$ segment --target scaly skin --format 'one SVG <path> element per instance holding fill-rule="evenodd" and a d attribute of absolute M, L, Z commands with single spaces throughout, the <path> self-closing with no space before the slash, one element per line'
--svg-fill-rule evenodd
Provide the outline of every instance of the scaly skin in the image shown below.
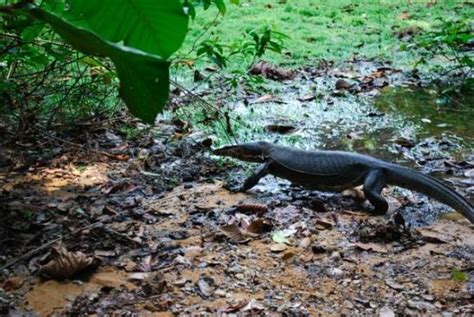
<path fill-rule="evenodd" d="M 306 188 L 327 191 L 339 191 L 361 185 L 367 198 L 375 208 L 375 212 L 385 214 L 388 209 L 388 203 L 381 194 L 382 189 L 387 185 L 395 185 L 422 193 L 439 201 L 462 213 L 470 222 L 474 224 L 474 207 L 460 195 L 440 181 L 432 177 L 398 165 L 360 154 L 340 151 L 307 151 L 276 145 L 266 142 L 253 142 L 232 146 L 228 146 L 215 150 L 214 154 L 221 156 L 227 156 L 250 162 L 263 163 L 256 173 L 247 179 L 240 190 L 245 191 L 256 185 L 261 178 L 268 174 L 289 180 Z"/>

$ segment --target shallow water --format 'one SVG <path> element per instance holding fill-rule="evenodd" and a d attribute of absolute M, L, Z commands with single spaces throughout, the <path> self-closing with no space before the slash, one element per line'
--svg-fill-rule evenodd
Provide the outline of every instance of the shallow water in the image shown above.
<path fill-rule="evenodd" d="M 452 134 L 460 137 L 465 146 L 472 149 L 474 142 L 474 93 L 457 94 L 456 96 L 442 95 L 434 88 L 406 87 L 391 87 L 383 90 L 381 94 L 375 101 L 375 106 L 383 112 L 398 113 L 407 118 L 405 119 L 419 125 L 418 136 L 433 136 L 445 133 Z"/>

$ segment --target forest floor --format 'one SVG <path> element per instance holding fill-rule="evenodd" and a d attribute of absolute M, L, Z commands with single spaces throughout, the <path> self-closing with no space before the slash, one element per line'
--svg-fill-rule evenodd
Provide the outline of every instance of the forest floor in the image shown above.
<path fill-rule="evenodd" d="M 240 182 L 245 172 L 242 167 L 209 155 L 213 140 L 183 120 L 163 121 L 151 128 L 129 119 L 113 122 L 94 122 L 64 130 L 32 130 L 20 140 L 7 133 L 1 144 L 0 197 L 0 314 L 15 316 L 22 314 L 41 315 L 133 314 L 168 316 L 179 314 L 304 315 L 347 315 L 360 314 L 386 316 L 448 313 L 456 315 L 474 313 L 474 228 L 466 219 L 455 213 L 443 214 L 438 220 L 414 221 L 409 216 L 423 210 L 420 215 L 439 214 L 443 208 L 418 195 L 389 188 L 385 192 L 391 207 L 388 216 L 375 216 L 366 212 L 357 189 L 335 194 L 307 191 L 269 177 L 249 193 L 231 193 L 226 189 L 230 179 Z M 474 181 L 474 160 L 471 154 L 460 158 L 430 155 L 430 147 L 455 146 L 442 137 L 433 139 L 415 160 L 417 164 L 444 174 L 466 198 L 472 193 Z M 380 68 L 377 76 L 350 76 L 355 85 L 338 84 L 342 95 L 377 91 L 386 85 L 386 68 Z M 399 149 L 414 148 L 427 140 L 415 141 L 392 139 Z M 343 79 L 341 70 L 325 71 L 323 75 Z M 307 79 L 318 72 L 317 68 L 298 75 Z M 332 93 L 331 98 L 345 98 Z"/>

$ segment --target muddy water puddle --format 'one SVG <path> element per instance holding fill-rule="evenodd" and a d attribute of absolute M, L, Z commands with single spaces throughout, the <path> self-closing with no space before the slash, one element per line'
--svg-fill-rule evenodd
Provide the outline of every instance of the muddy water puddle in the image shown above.
<path fill-rule="evenodd" d="M 411 121 L 419 125 L 419 135 L 424 136 L 431 136 L 438 135 L 442 133 L 449 133 L 457 136 L 461 138 L 466 146 L 472 148 L 474 144 L 474 93 L 468 92 L 451 96 L 445 94 L 441 94 L 433 87 L 392 87 L 385 88 L 376 100 L 375 105 L 381 111 L 391 113 L 398 113 L 407 118 L 407 121 Z"/>

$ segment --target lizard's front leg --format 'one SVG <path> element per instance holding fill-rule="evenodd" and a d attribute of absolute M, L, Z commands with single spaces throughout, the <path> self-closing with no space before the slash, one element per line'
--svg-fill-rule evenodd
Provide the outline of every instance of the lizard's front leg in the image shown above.
<path fill-rule="evenodd" d="M 243 185 L 239 190 L 239 191 L 243 192 L 248 190 L 255 186 L 259 181 L 259 180 L 265 176 L 269 173 L 269 169 L 271 162 L 272 161 L 268 161 L 263 164 L 255 171 L 253 175 L 252 175 L 247 179 L 246 180 Z"/>

